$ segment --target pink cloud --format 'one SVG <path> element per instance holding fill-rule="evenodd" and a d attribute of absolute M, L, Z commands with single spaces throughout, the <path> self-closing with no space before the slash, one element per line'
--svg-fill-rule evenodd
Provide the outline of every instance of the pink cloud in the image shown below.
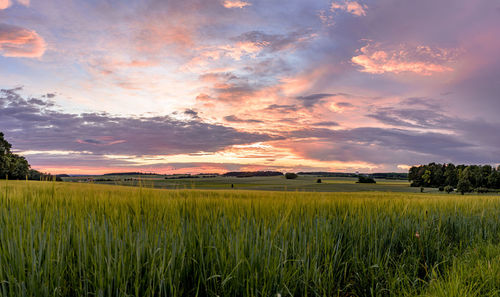
<path fill-rule="evenodd" d="M 242 8 L 247 6 L 251 6 L 251 3 L 239 0 L 226 0 L 223 2 L 223 6 L 226 8 Z"/>
<path fill-rule="evenodd" d="M 0 24 L 0 54 L 7 57 L 21 57 L 32 58 L 41 57 L 44 53 L 46 49 L 46 44 L 42 37 L 41 37 L 34 31 L 20 27 L 6 24 Z"/>
<path fill-rule="evenodd" d="M 8 0 L 0 0 L 0 10 L 2 10 L 8 8 L 10 5 L 10 1 Z"/>
<path fill-rule="evenodd" d="M 6 9 L 10 7 L 12 5 L 12 1 L 8 0 L 0 0 L 0 10 Z M 16 0 L 17 3 L 25 6 L 29 6 L 30 4 L 30 0 Z"/>
<path fill-rule="evenodd" d="M 365 5 L 359 4 L 358 2 L 354 1 L 345 1 L 342 3 L 332 2 L 330 9 L 333 12 L 339 10 L 347 12 L 357 16 L 366 16 L 366 12 L 367 6 Z"/>
<path fill-rule="evenodd" d="M 448 65 L 455 61 L 459 51 L 454 49 L 450 50 L 441 48 L 432 48 L 428 46 L 418 46 L 414 47 L 403 45 L 392 48 L 384 47 L 378 43 L 368 43 L 367 45 L 358 50 L 359 55 L 352 57 L 351 61 L 355 64 L 362 67 L 361 71 L 375 74 L 392 73 L 397 73 L 410 72 L 421 75 L 432 75 L 437 73 L 450 72 L 454 69 Z"/>

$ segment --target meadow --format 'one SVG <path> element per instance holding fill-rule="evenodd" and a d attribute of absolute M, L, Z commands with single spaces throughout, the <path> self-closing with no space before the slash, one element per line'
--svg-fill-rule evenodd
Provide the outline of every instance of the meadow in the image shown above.
<path fill-rule="evenodd" d="M 174 190 L 75 183 L 0 181 L 0 296 L 500 296 L 500 196 L 487 196 L 392 192 L 312 192 L 180 189 Z"/>
<path fill-rule="evenodd" d="M 319 192 L 357 192 L 364 191 L 409 192 L 420 192 L 420 188 L 410 187 L 410 183 L 406 180 L 397 180 L 379 179 L 376 184 L 359 184 L 357 178 L 343 177 L 323 177 L 299 175 L 297 179 L 288 180 L 284 176 L 262 177 L 247 177 L 243 178 L 218 176 L 210 178 L 197 178 L 165 179 L 164 175 L 141 176 L 137 175 L 115 176 L 64 177 L 63 180 L 71 182 L 85 181 L 89 180 L 93 183 L 100 184 L 134 186 L 144 186 L 162 189 L 196 189 L 219 190 L 253 190 L 276 191 L 296 191 Z M 438 192 L 437 188 L 425 188 L 425 192 Z M 318 178 L 322 179 L 322 183 L 317 183 Z"/>

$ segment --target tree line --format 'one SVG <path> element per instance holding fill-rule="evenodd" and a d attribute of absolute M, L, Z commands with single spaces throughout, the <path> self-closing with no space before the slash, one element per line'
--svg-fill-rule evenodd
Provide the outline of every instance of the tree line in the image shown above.
<path fill-rule="evenodd" d="M 489 165 L 467 165 L 441 164 L 431 163 L 427 165 L 416 166 L 410 167 L 408 178 L 412 187 L 433 187 L 450 192 L 455 189 L 463 194 L 467 192 L 477 191 L 478 192 L 487 192 L 491 189 L 500 189 L 500 165 L 497 169 Z"/>
<path fill-rule="evenodd" d="M 54 178 L 61 181 L 60 177 L 55 177 L 49 174 L 42 173 L 36 170 L 32 169 L 25 157 L 12 153 L 12 145 L 4 138 L 4 134 L 0 131 L 0 179 L 14 179 L 19 180 L 23 179 L 38 180 L 51 180 Z"/>

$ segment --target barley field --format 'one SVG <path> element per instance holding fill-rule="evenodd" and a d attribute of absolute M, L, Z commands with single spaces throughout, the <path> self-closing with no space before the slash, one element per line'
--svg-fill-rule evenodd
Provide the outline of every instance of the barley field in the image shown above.
<path fill-rule="evenodd" d="M 328 193 L 209 190 L 164 190 L 103 185 L 47 182 L 0 181 L 0 296 L 500 296 L 500 196 L 468 196 L 410 193 L 372 192 Z"/>

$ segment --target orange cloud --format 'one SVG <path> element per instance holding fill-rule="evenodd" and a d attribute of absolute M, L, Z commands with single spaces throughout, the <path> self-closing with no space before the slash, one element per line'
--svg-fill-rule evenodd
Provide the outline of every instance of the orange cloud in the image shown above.
<path fill-rule="evenodd" d="M 8 8 L 10 5 L 10 1 L 8 0 L 0 0 L 0 10 L 2 10 Z"/>
<path fill-rule="evenodd" d="M 366 12 L 367 6 L 365 5 L 359 4 L 358 2 L 354 1 L 346 1 L 343 3 L 332 2 L 330 9 L 333 12 L 340 10 L 345 11 L 354 15 L 359 16 L 366 16 Z"/>
<path fill-rule="evenodd" d="M 0 0 L 0 10 L 6 9 L 12 5 L 12 1 L 8 0 Z M 18 3 L 25 6 L 29 6 L 30 4 L 30 0 L 17 0 L 17 4 Z"/>
<path fill-rule="evenodd" d="M 35 31 L 29 30 L 24 28 L 6 24 L 0 24 L 0 54 L 7 57 L 21 57 L 32 58 L 41 57 L 44 53 L 46 49 L 46 44 L 42 37 L 39 36 Z"/>
<path fill-rule="evenodd" d="M 369 44 L 358 50 L 359 55 L 352 57 L 351 61 L 355 64 L 362 67 L 361 71 L 375 74 L 411 72 L 421 75 L 431 75 L 437 73 L 449 72 L 454 70 L 447 65 L 455 61 L 457 54 L 457 50 L 450 50 L 439 48 L 432 48 L 428 46 L 423 46 L 411 47 L 403 45 L 390 49 L 383 48 L 381 44 Z"/>
<path fill-rule="evenodd" d="M 226 0 L 223 2 L 223 6 L 226 8 L 242 8 L 247 6 L 251 6 L 251 3 L 243 1 L 237 0 Z"/>

